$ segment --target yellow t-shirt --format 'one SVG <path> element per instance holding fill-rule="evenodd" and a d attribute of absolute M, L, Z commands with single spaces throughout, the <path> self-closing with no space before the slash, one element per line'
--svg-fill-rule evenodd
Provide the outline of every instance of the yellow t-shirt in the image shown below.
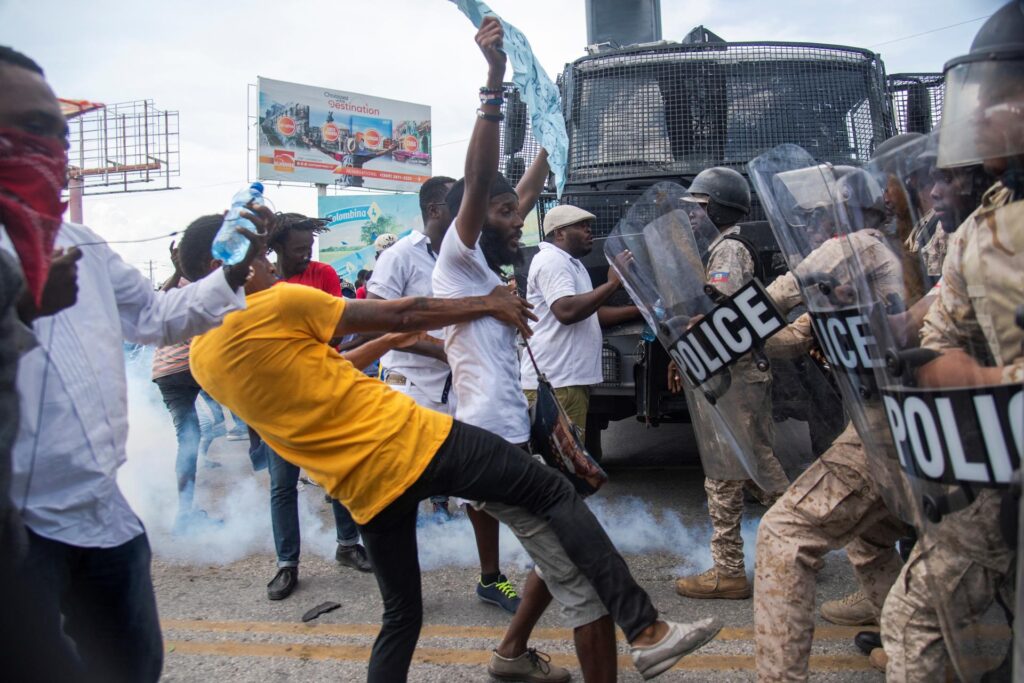
<path fill-rule="evenodd" d="M 326 343 L 333 337 L 346 301 L 307 286 L 283 283 L 247 297 L 247 309 L 228 315 L 220 327 L 192 339 L 190 366 L 195 379 L 217 400 L 230 408 L 260 435 L 275 452 L 288 461 L 306 470 L 311 477 L 348 508 L 356 522 L 364 525 L 418 479 L 447 436 L 453 423 L 451 417 L 419 407 L 412 399 L 363 374 Z"/>

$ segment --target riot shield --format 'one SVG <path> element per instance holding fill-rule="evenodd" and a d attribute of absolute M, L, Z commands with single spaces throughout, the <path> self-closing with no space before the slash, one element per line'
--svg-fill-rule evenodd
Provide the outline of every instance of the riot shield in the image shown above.
<path fill-rule="evenodd" d="M 899 265 L 881 228 L 886 218 L 882 187 L 860 169 L 819 163 L 796 145 L 782 145 L 749 162 L 749 174 L 791 271 L 770 285 L 768 292 L 783 311 L 802 302 L 806 306 L 818 344 L 831 369 L 847 411 L 863 447 L 856 462 L 843 463 L 869 476 L 892 514 L 910 524 L 916 519 L 891 441 L 874 370 L 884 360 L 878 350 L 879 343 L 870 332 L 869 320 L 900 308 Z"/>
<path fill-rule="evenodd" d="M 1024 419 L 1024 320 L 1017 319 L 1024 301 L 1024 201 L 1012 202 L 1010 191 L 998 185 L 981 198 L 965 199 L 980 168 L 936 169 L 938 141 L 936 135 L 904 145 L 874 160 L 864 169 L 886 188 L 887 204 L 892 207 L 892 243 L 900 270 L 899 284 L 904 310 L 868 319 L 869 329 L 887 361 L 874 369 L 897 458 L 906 476 L 922 532 L 911 559 L 909 590 L 917 589 L 934 608 L 951 666 L 961 681 L 1010 680 L 1011 638 L 1008 621 L 1014 605 L 1017 529 L 1020 512 L 1019 482 Z M 941 281 L 922 294 L 933 278 L 936 241 L 948 239 Z M 927 190 L 942 218 L 931 234 L 915 234 L 915 229 L 927 225 L 933 212 L 921 194 Z"/>
<path fill-rule="evenodd" d="M 605 254 L 647 322 L 680 370 L 706 475 L 714 479 L 751 479 L 768 492 L 782 492 L 789 482 L 772 450 L 771 363 L 764 343 L 787 326 L 787 321 L 779 314 L 757 280 L 736 283 L 727 293 L 705 276 L 710 252 L 722 237 L 710 221 L 691 221 L 688 215 L 694 208 L 683 188 L 672 183 L 660 183 L 650 188 L 622 219 L 606 240 Z"/>

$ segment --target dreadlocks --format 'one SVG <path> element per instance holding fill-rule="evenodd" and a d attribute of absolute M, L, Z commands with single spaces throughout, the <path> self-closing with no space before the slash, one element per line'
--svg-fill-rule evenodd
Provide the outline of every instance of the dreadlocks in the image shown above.
<path fill-rule="evenodd" d="M 314 218 L 296 213 L 278 213 L 276 222 L 270 230 L 267 242 L 268 249 L 277 249 L 284 245 L 290 232 L 295 231 L 311 231 L 315 236 L 326 230 L 326 219 Z"/>

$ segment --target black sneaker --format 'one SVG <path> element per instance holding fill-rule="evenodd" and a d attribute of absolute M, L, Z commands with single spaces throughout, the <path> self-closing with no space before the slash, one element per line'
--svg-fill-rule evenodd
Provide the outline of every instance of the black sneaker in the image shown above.
<path fill-rule="evenodd" d="M 277 573 L 267 587 L 267 595 L 270 600 L 281 600 L 287 598 L 293 591 L 298 583 L 298 568 L 293 566 L 279 568 Z"/>
<path fill-rule="evenodd" d="M 863 631 L 857 633 L 854 639 L 854 643 L 859 650 L 866 655 L 870 655 L 872 650 L 882 647 L 880 633 L 876 631 Z"/>
<path fill-rule="evenodd" d="M 341 565 L 353 568 L 359 571 L 368 573 L 373 571 L 372 565 L 365 549 L 362 545 L 357 543 L 357 544 L 349 546 L 338 545 L 335 557 L 337 562 Z"/>
<path fill-rule="evenodd" d="M 475 590 L 480 601 L 499 606 L 514 615 L 521 601 L 515 588 L 504 575 L 499 575 L 498 580 L 492 583 L 484 584 L 479 580 Z"/>

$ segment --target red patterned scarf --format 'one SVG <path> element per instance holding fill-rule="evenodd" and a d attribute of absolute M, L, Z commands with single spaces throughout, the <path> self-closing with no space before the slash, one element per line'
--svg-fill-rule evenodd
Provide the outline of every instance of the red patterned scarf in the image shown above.
<path fill-rule="evenodd" d="M 57 140 L 33 135 L 14 129 L 0 128 L 0 222 L 11 239 L 19 257 L 28 288 L 38 306 L 47 277 L 53 247 L 66 205 L 61 199 L 61 191 L 65 184 L 67 159 L 63 145 Z"/>

